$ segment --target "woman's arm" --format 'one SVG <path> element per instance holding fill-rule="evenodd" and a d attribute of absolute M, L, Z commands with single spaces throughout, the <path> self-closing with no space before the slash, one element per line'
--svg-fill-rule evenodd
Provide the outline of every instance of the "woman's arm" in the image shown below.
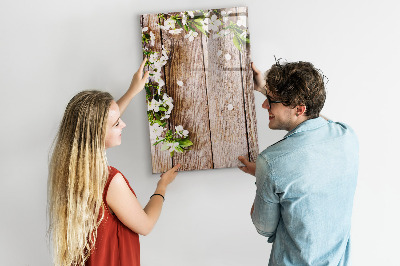
<path fill-rule="evenodd" d="M 159 217 L 160 216 L 163 204 L 163 197 L 156 195 L 151 197 L 144 210 L 135 196 L 131 191 L 122 175 L 119 172 L 112 180 L 108 190 L 106 199 L 109 206 L 123 224 L 135 232 L 142 235 L 146 235 L 151 232 Z M 178 164 L 165 173 L 161 175 L 161 178 L 158 183 L 154 194 L 159 194 L 165 196 L 167 187 L 175 178 L 177 174 L 177 169 L 181 166 Z"/>
<path fill-rule="evenodd" d="M 138 70 L 134 75 L 131 82 L 130 86 L 126 93 L 117 101 L 117 103 L 119 107 L 121 115 L 125 110 L 134 96 L 140 92 L 143 89 L 146 82 L 149 76 L 149 72 L 147 71 L 143 74 L 144 65 L 145 65 L 147 59 L 145 58 L 141 64 Z"/>

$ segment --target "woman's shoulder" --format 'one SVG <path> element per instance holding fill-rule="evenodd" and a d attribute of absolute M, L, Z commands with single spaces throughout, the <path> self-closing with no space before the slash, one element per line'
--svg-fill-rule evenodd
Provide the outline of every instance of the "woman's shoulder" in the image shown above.
<path fill-rule="evenodd" d="M 131 191 L 136 195 L 132 188 L 131 187 L 129 182 L 127 178 L 117 169 L 111 166 L 109 166 L 109 177 L 106 186 L 107 191 L 109 187 L 111 182 L 115 185 L 120 186 L 128 186 Z"/>

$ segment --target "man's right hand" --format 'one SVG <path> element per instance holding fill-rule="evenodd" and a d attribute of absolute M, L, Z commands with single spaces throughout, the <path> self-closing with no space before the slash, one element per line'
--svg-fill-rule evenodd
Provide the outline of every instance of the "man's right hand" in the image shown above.
<path fill-rule="evenodd" d="M 255 176 L 256 164 L 256 163 L 248 161 L 245 157 L 241 156 L 238 157 L 238 159 L 246 166 L 243 166 L 239 167 L 239 169 L 246 173 L 250 174 L 254 176 Z"/>
<path fill-rule="evenodd" d="M 266 91 L 265 87 L 266 83 L 260 70 L 258 70 L 255 66 L 253 62 L 252 61 L 251 66 L 253 71 L 254 85 L 254 90 L 258 91 L 265 95 L 266 95 Z"/>

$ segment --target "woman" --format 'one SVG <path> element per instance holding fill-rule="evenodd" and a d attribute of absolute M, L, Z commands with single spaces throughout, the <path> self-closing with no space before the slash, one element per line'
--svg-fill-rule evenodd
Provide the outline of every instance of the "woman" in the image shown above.
<path fill-rule="evenodd" d="M 84 91 L 79 93 L 71 99 L 65 111 L 56 140 L 49 168 L 48 199 L 50 225 L 49 230 L 53 239 L 54 259 L 56 265 L 140 265 L 140 251 L 138 234 L 147 235 L 153 228 L 160 215 L 167 187 L 176 177 L 179 164 L 162 175 L 157 185 L 155 192 L 143 210 L 126 178 L 115 168 L 108 166 L 105 150 L 121 144 L 121 131 L 126 126 L 120 117 L 134 96 L 142 90 L 149 75 L 148 71 L 143 75 L 145 59 L 133 77 L 131 84 L 127 92 L 116 103 L 109 93 L 97 91 Z"/>

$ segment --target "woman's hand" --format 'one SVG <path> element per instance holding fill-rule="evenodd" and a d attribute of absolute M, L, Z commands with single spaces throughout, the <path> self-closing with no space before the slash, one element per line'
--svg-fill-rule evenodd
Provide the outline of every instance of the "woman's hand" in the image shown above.
<path fill-rule="evenodd" d="M 133 76 L 129 89 L 130 90 L 131 90 L 133 94 L 136 94 L 140 92 L 144 87 L 147 80 L 149 76 L 149 71 L 146 71 L 143 76 L 144 66 L 147 60 L 147 58 L 145 58 L 142 62 L 138 70 Z"/>
<path fill-rule="evenodd" d="M 143 74 L 144 66 L 146 62 L 146 57 L 142 62 L 138 70 L 133 76 L 129 89 L 127 91 L 117 102 L 118 105 L 120 110 L 120 114 L 122 115 L 131 101 L 135 95 L 139 93 L 144 87 L 147 80 L 149 76 L 149 71 L 146 71 L 143 76 Z"/>
<path fill-rule="evenodd" d="M 250 174 L 254 176 L 255 176 L 256 164 L 256 163 L 248 161 L 245 157 L 241 156 L 238 157 L 238 159 L 246 166 L 239 167 L 239 169 L 246 173 Z"/>
<path fill-rule="evenodd" d="M 158 182 L 158 186 L 164 187 L 166 188 L 175 178 L 178 173 L 177 171 L 180 167 L 182 165 L 178 164 L 166 172 L 162 174 L 160 179 Z"/>
<path fill-rule="evenodd" d="M 266 83 L 261 72 L 255 66 L 253 62 L 252 61 L 251 66 L 253 71 L 254 85 L 254 90 L 258 91 L 265 95 L 266 95 L 266 91 L 265 87 Z"/>

